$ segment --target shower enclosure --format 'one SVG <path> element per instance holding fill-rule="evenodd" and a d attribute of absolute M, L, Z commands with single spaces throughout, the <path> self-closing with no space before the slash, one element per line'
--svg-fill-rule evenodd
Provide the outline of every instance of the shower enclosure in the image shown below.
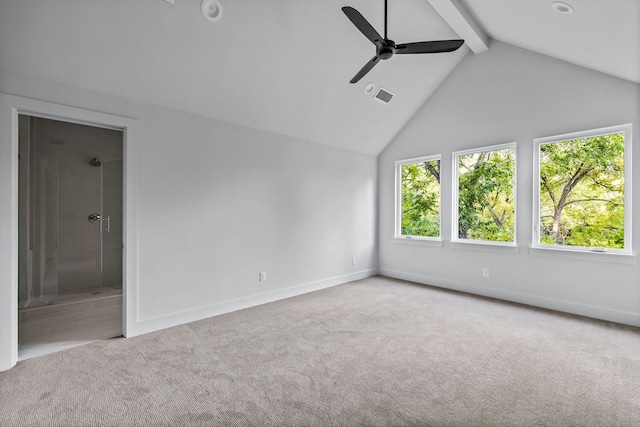
<path fill-rule="evenodd" d="M 23 115 L 19 115 L 19 252 L 18 269 L 19 349 L 24 350 L 35 346 L 88 341 L 122 335 L 122 256 L 123 204 L 122 131 Z"/>

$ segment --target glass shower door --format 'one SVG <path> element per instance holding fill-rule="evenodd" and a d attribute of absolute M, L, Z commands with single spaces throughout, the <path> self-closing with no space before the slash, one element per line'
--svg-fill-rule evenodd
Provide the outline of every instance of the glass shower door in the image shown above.
<path fill-rule="evenodd" d="M 120 132 L 97 128 L 97 135 L 85 135 L 87 126 L 20 115 L 19 120 L 20 127 L 19 256 L 19 308 L 48 305 L 82 296 L 102 293 L 102 287 L 122 290 L 122 149 Z"/>

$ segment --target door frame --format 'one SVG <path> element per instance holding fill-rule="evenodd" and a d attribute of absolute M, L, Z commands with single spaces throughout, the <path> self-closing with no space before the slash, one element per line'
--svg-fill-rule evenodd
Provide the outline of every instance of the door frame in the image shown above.
<path fill-rule="evenodd" d="M 120 130 L 123 134 L 123 332 L 124 337 L 137 335 L 137 269 L 138 247 L 137 234 L 138 200 L 138 123 L 136 119 L 109 114 L 0 93 L 0 371 L 9 369 L 17 363 L 18 357 L 18 181 L 18 115 L 21 114 L 104 128 Z"/>

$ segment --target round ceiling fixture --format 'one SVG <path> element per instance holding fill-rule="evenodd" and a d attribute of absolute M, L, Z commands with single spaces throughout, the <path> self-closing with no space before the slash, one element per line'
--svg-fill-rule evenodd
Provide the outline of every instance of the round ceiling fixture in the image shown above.
<path fill-rule="evenodd" d="M 371 95 L 375 91 L 376 87 L 375 83 L 371 82 L 367 84 L 364 89 L 364 93 L 367 95 Z"/>
<path fill-rule="evenodd" d="M 219 0 L 203 0 L 201 4 L 201 11 L 204 17 L 211 22 L 215 22 L 221 19 L 222 14 L 223 10 Z"/>
<path fill-rule="evenodd" d="M 569 14 L 573 13 L 573 9 L 574 10 L 572 6 L 566 3 L 558 1 L 556 1 L 551 4 L 552 8 L 558 12 L 565 14 Z"/>

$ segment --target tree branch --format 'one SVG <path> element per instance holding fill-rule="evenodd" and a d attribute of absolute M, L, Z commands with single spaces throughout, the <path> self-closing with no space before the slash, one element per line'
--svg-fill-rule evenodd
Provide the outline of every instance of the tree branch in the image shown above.
<path fill-rule="evenodd" d="M 554 194 L 552 190 L 548 184 L 547 180 L 545 176 L 542 176 L 541 179 L 542 179 L 542 183 L 544 187 L 547 191 L 554 205 L 554 209 L 557 206 L 556 199 Z"/>
<path fill-rule="evenodd" d="M 609 191 L 622 192 L 622 190 L 616 188 L 612 185 L 609 185 L 602 182 L 598 180 L 594 177 L 592 176 L 587 177 L 597 185 L 606 189 Z"/>
<path fill-rule="evenodd" d="M 440 173 L 439 168 L 436 168 L 432 165 L 427 162 L 424 162 L 424 165 L 428 172 L 429 172 L 435 177 L 438 182 L 439 184 L 440 182 Z"/>
<path fill-rule="evenodd" d="M 495 211 L 494 206 L 493 207 L 485 194 L 485 200 L 487 209 L 488 209 L 491 214 L 494 221 L 498 227 L 502 230 L 504 229 L 503 222 L 500 218 Z"/>
<path fill-rule="evenodd" d="M 590 198 L 586 199 L 581 199 L 571 200 L 567 202 L 565 202 L 565 206 L 570 204 L 582 202 L 596 201 L 605 202 L 614 205 L 623 205 L 623 203 L 619 203 L 606 199 L 593 198 Z"/>

